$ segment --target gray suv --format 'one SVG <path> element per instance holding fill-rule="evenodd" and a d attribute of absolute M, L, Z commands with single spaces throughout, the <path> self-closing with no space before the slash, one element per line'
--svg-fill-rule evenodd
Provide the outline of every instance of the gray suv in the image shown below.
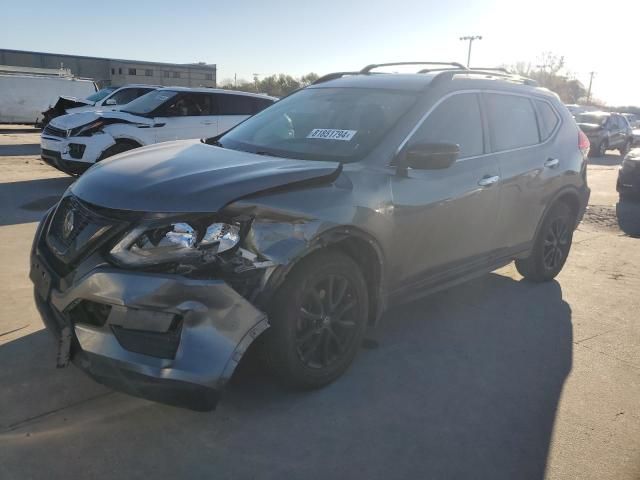
<path fill-rule="evenodd" d="M 354 360 L 366 329 L 374 327 L 386 309 L 516 261 L 517 270 L 531 282 L 551 281 L 561 270 L 569 253 L 573 232 L 583 214 L 590 193 L 586 181 L 587 140 L 557 96 L 527 80 L 502 72 L 428 63 L 429 67 L 412 74 L 381 73 L 388 64 L 369 66 L 360 71 L 331 74 L 275 104 L 218 137 L 202 141 L 177 141 L 136 149 L 96 164 L 70 187 L 58 204 L 48 212 L 37 230 L 31 257 L 31 278 L 35 287 L 35 301 L 44 320 L 59 340 L 58 366 L 73 362 L 100 382 L 132 394 L 200 410 L 213 409 L 222 388 L 253 341 L 274 374 L 286 384 L 305 389 L 321 387 L 338 378 Z"/>

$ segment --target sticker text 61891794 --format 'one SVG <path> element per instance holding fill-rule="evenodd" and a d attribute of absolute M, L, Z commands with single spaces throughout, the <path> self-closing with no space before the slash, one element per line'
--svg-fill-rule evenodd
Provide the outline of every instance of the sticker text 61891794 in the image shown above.
<path fill-rule="evenodd" d="M 330 129 L 313 129 L 307 136 L 307 138 L 331 140 L 350 141 L 358 131 L 352 130 Z"/>

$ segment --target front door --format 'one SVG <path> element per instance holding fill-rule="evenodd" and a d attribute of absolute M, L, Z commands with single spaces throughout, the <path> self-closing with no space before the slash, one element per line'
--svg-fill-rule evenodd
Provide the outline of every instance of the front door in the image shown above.
<path fill-rule="evenodd" d="M 215 136 L 218 132 L 216 115 L 212 115 L 214 107 L 211 95 L 204 93 L 191 92 L 178 95 L 167 106 L 160 115 L 154 119 L 156 135 L 156 142 L 160 142 L 184 139 L 191 139 Z"/>
<path fill-rule="evenodd" d="M 395 240 L 398 250 L 398 256 L 402 258 L 390 273 L 403 286 L 419 285 L 429 280 L 459 273 L 475 264 L 487 263 L 491 252 L 496 246 L 495 232 L 499 205 L 500 171 L 498 163 L 494 156 L 485 153 L 486 140 L 478 95 L 474 93 L 460 93 L 447 98 L 435 108 L 406 144 L 441 142 L 458 144 L 460 148 L 460 157 L 451 167 L 441 170 L 423 170 L 409 169 L 407 177 L 395 176 L 390 179 L 394 204 Z"/>

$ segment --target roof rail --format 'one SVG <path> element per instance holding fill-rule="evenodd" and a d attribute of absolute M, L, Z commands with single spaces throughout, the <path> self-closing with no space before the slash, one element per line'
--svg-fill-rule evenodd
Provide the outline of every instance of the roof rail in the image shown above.
<path fill-rule="evenodd" d="M 467 67 L 471 70 L 472 70 L 495 71 L 510 74 L 514 74 L 507 69 L 508 68 L 502 67 Z"/>
<path fill-rule="evenodd" d="M 358 75 L 359 73 L 360 72 L 350 71 L 347 71 L 343 72 L 336 72 L 327 74 L 319 78 L 310 84 L 313 85 L 325 82 L 345 76 L 354 75 Z"/>
<path fill-rule="evenodd" d="M 455 62 L 434 62 L 427 61 L 423 62 L 397 62 L 376 64 L 372 64 L 368 65 L 358 72 L 361 74 L 366 74 L 371 73 L 371 70 L 382 67 L 392 66 L 411 65 L 432 65 L 449 66 L 458 69 L 466 69 L 465 65 Z"/>
<path fill-rule="evenodd" d="M 487 77 L 494 77 L 509 80 L 531 86 L 536 86 L 539 84 L 534 80 L 511 73 L 504 73 L 501 71 L 495 71 L 498 69 L 468 69 L 463 69 L 455 70 L 451 69 L 442 71 L 433 77 L 431 84 L 436 84 L 443 81 L 452 80 L 455 75 L 483 75 Z"/>

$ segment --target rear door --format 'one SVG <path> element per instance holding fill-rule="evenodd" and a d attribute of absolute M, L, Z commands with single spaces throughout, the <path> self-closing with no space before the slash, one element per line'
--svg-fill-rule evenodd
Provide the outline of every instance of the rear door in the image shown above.
<path fill-rule="evenodd" d="M 409 169 L 406 177 L 394 175 L 391 179 L 391 184 L 394 207 L 394 220 L 396 224 L 394 241 L 398 248 L 398 255 L 404 260 L 391 267 L 399 269 L 392 275 L 404 279 L 403 284 L 414 288 L 437 279 L 458 274 L 473 266 L 488 262 L 488 256 L 494 247 L 498 210 L 500 179 L 499 165 L 494 156 L 486 153 L 486 136 L 484 132 L 482 114 L 477 93 L 459 93 L 443 100 L 428 116 L 407 142 L 408 147 L 414 143 L 454 143 L 460 146 L 460 157 L 450 168 L 439 170 L 423 170 Z"/>
<path fill-rule="evenodd" d="M 533 239 L 534 233 L 546 205 L 546 194 L 551 191 L 563 156 L 562 146 L 553 141 L 561 120 L 553 105 L 545 100 L 509 93 L 483 93 L 483 99 L 490 129 L 491 149 L 500 164 L 502 179 L 498 225 L 498 244 L 503 250 L 504 255 L 526 248 L 527 243 Z"/>

